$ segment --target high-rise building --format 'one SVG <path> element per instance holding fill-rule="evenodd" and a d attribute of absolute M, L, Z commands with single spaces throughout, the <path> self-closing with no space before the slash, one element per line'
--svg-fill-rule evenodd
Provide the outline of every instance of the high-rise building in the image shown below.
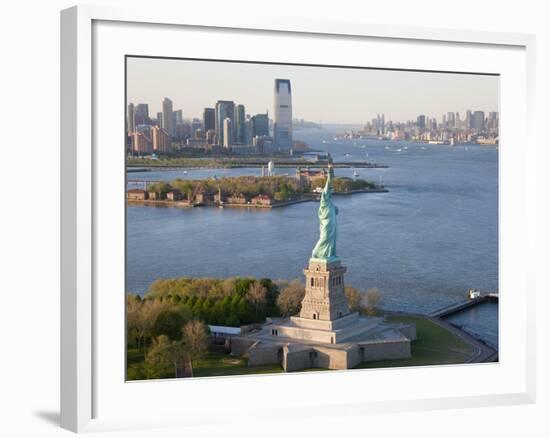
<path fill-rule="evenodd" d="M 143 154 L 149 153 L 153 152 L 152 143 L 150 137 L 144 132 L 137 131 L 132 134 L 132 148 L 134 153 Z"/>
<path fill-rule="evenodd" d="M 162 128 L 158 126 L 151 127 L 151 139 L 153 151 L 159 153 L 170 153 L 172 148 L 171 143 L 171 138 L 166 131 Z"/>
<path fill-rule="evenodd" d="M 426 116 L 424 115 L 419 115 L 417 118 L 417 124 L 418 128 L 422 131 L 425 130 L 426 126 Z"/>
<path fill-rule="evenodd" d="M 466 126 L 464 126 L 468 129 L 470 129 L 472 128 L 473 120 L 472 112 L 469 108 L 466 113 L 466 120 L 465 122 Z"/>
<path fill-rule="evenodd" d="M 203 126 L 204 130 L 206 133 L 211 130 L 215 130 L 216 123 L 215 122 L 215 116 L 216 112 L 214 108 L 204 108 L 203 115 Z"/>
<path fill-rule="evenodd" d="M 235 106 L 233 101 L 223 101 L 221 100 L 216 103 L 215 113 L 216 111 L 215 124 L 215 128 L 219 145 L 225 146 L 224 123 L 225 119 L 229 118 L 231 121 L 230 141 L 232 144 L 234 137 L 234 126 Z"/>
<path fill-rule="evenodd" d="M 202 131 L 202 120 L 200 119 L 193 119 L 191 122 L 191 133 L 193 137 L 196 137 L 195 134 L 198 131 Z"/>
<path fill-rule="evenodd" d="M 183 124 L 183 111 L 181 109 L 173 111 L 173 127 L 174 133 L 177 129 L 177 127 Z"/>
<path fill-rule="evenodd" d="M 139 125 L 151 124 L 150 123 L 148 104 L 144 104 L 140 103 L 135 106 L 134 117 L 134 128 Z"/>
<path fill-rule="evenodd" d="M 133 103 L 129 103 L 127 109 L 127 131 L 128 135 L 131 135 L 135 130 L 135 108 Z"/>
<path fill-rule="evenodd" d="M 240 104 L 235 107 L 235 138 L 236 142 L 242 144 L 246 143 L 246 118 L 245 109 L 244 105 Z"/>
<path fill-rule="evenodd" d="M 488 128 L 492 130 L 498 130 L 498 123 L 499 119 L 498 112 L 489 112 L 488 119 Z"/>
<path fill-rule="evenodd" d="M 485 116 L 483 111 L 475 111 L 473 114 L 473 124 L 472 128 L 478 133 L 483 131 L 484 129 Z"/>
<path fill-rule="evenodd" d="M 232 139 L 233 139 L 232 133 L 233 131 L 233 121 L 228 117 L 224 119 L 223 124 L 223 144 L 224 148 L 231 148 L 233 143 Z"/>
<path fill-rule="evenodd" d="M 163 101 L 162 105 L 163 111 L 163 128 L 170 136 L 174 136 L 173 123 L 173 104 L 170 99 L 166 97 Z"/>
<path fill-rule="evenodd" d="M 282 151 L 290 151 L 292 148 L 292 100 L 290 79 L 275 79 L 274 92 L 274 124 L 273 126 L 275 146 Z"/>
<path fill-rule="evenodd" d="M 447 116 L 448 127 L 451 128 L 455 127 L 455 116 L 454 112 L 449 112 L 448 111 Z"/>
<path fill-rule="evenodd" d="M 161 128 L 163 128 L 163 113 L 161 112 L 157 112 L 157 126 Z"/>
<path fill-rule="evenodd" d="M 269 136 L 269 124 L 268 113 L 265 114 L 256 114 L 255 116 L 251 117 L 250 122 L 251 138 L 258 136 Z"/>

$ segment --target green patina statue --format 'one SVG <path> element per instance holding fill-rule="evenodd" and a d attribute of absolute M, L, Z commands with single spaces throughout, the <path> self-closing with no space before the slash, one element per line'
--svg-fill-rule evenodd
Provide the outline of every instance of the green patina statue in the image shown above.
<path fill-rule="evenodd" d="M 328 175 L 325 186 L 321 195 L 320 204 L 318 214 L 320 225 L 320 237 L 312 252 L 312 259 L 324 261 L 331 261 L 338 260 L 336 253 L 337 226 L 336 219 L 339 210 L 332 202 L 332 188 L 333 171 L 332 162 L 329 156 Z"/>

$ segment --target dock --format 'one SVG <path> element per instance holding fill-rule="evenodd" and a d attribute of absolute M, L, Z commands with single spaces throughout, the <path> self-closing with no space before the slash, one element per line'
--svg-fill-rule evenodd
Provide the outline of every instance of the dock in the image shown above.
<path fill-rule="evenodd" d="M 473 306 L 486 302 L 498 302 L 498 292 L 484 292 L 476 290 L 470 290 L 468 299 L 452 304 L 441 309 L 435 311 L 429 314 L 430 317 L 443 319 L 453 314 L 457 313 L 466 309 Z"/>

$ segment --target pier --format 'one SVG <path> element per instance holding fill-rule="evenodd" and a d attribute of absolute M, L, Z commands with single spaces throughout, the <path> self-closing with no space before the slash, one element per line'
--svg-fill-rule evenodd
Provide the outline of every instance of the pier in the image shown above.
<path fill-rule="evenodd" d="M 484 292 L 472 289 L 468 291 L 469 296 L 466 300 L 455 303 L 433 312 L 429 314 L 430 317 L 443 319 L 451 315 L 459 312 L 468 308 L 485 302 L 498 302 L 498 292 Z"/>

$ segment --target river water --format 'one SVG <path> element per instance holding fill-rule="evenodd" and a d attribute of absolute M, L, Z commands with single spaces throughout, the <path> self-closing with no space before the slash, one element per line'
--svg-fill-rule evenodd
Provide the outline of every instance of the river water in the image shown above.
<path fill-rule="evenodd" d="M 494 147 L 466 145 L 450 146 L 374 140 L 334 140 L 335 134 L 343 131 L 337 127 L 296 131 L 293 138 L 305 141 L 313 148 L 330 152 L 336 162 L 368 159 L 391 167 L 378 169 L 356 169 L 360 178 L 381 182 L 389 189 L 389 193 L 373 193 L 334 197 L 339 210 L 337 252 L 347 269 L 346 284 L 363 289 L 378 287 L 382 294 L 385 309 L 427 313 L 465 298 L 467 289 L 474 287 L 486 290 L 498 290 L 498 152 Z M 280 279 L 302 278 L 302 272 L 318 237 L 317 203 L 309 202 L 276 209 L 167 208 L 132 206 L 127 207 L 127 291 L 142 294 L 156 278 L 184 276 L 201 277 L 253 276 Z M 198 179 L 216 176 L 259 175 L 258 168 L 239 169 L 194 169 L 129 173 L 129 180 L 172 180 L 176 178 Z M 498 344 L 498 306 L 494 305 L 465 313 L 457 323 L 494 345 Z M 353 169 L 335 169 L 336 176 L 352 176 Z M 275 173 L 294 175 L 295 169 L 281 168 Z"/>

